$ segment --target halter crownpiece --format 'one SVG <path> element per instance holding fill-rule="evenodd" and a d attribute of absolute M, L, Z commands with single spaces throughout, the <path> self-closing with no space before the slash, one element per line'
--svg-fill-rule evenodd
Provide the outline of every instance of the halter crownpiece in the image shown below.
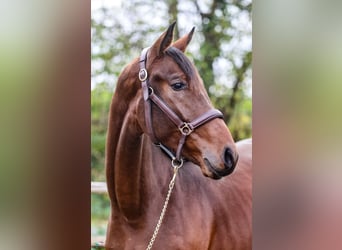
<path fill-rule="evenodd" d="M 196 128 L 216 118 L 223 118 L 222 113 L 216 109 L 212 109 L 206 112 L 192 121 L 190 122 L 185 122 L 171 109 L 165 103 L 160 97 L 155 94 L 153 88 L 149 84 L 148 77 L 148 73 L 146 67 L 147 55 L 150 48 L 145 48 L 141 54 L 139 63 L 140 69 L 138 77 L 141 82 L 143 92 L 145 120 L 147 132 L 154 144 L 158 145 L 164 153 L 165 153 L 170 157 L 172 161 L 172 165 L 176 165 L 177 163 L 182 164 L 181 152 L 183 147 L 185 143 L 186 137 L 190 135 Z M 158 141 L 154 133 L 152 123 L 152 119 L 151 102 L 153 102 L 163 113 L 167 115 L 170 120 L 175 124 L 180 131 L 181 137 L 178 144 L 176 155 L 164 145 Z"/>

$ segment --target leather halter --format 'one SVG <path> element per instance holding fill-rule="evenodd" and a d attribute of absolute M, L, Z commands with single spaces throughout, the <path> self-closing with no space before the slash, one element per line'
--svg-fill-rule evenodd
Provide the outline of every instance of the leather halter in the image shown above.
<path fill-rule="evenodd" d="M 216 109 L 212 109 L 206 112 L 192 121 L 190 122 L 186 122 L 180 119 L 178 115 L 174 111 L 168 107 L 162 99 L 155 94 L 153 89 L 150 85 L 148 79 L 148 75 L 146 67 L 147 56 L 149 48 L 145 48 L 141 54 L 139 63 L 140 67 L 139 76 L 139 80 L 141 81 L 143 93 L 144 102 L 145 124 L 146 122 L 147 133 L 150 137 L 154 144 L 158 146 L 171 158 L 173 167 L 184 160 L 181 157 L 181 152 L 185 142 L 187 136 L 191 134 L 195 129 L 204 124 L 212 120 L 212 119 L 219 118 L 223 119 L 223 115 L 220 111 Z M 152 123 L 152 115 L 151 102 L 153 102 L 163 113 L 167 115 L 170 120 L 175 124 L 180 131 L 181 135 L 175 156 L 167 147 L 157 140 L 154 133 Z M 179 163 L 174 163 L 177 161 Z"/>

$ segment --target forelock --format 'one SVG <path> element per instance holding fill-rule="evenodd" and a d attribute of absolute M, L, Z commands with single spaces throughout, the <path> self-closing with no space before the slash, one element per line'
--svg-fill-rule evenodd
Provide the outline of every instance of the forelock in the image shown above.
<path fill-rule="evenodd" d="M 183 52 L 178 49 L 174 47 L 169 47 L 165 52 L 166 54 L 172 58 L 186 75 L 190 80 L 193 76 L 194 72 L 193 66 L 190 60 L 185 56 Z"/>

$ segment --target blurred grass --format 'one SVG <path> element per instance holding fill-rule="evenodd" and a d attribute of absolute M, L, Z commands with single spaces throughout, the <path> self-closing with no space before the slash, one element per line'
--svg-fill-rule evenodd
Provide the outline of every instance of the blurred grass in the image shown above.
<path fill-rule="evenodd" d="M 91 193 L 91 240 L 92 244 L 98 243 L 99 242 L 104 241 L 106 233 L 106 229 L 109 216 L 110 212 L 110 203 L 109 198 L 107 194 L 98 194 L 93 193 L 92 195 Z M 98 247 L 92 247 L 92 249 L 105 249 L 100 246 Z"/>

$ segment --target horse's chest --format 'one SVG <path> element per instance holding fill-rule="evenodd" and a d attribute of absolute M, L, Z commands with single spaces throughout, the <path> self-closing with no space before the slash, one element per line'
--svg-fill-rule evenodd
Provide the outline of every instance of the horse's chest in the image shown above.
<path fill-rule="evenodd" d="M 153 245 L 153 249 L 194 250 L 209 249 L 208 244 L 210 235 L 210 231 L 204 220 L 202 220 L 196 216 L 196 220 L 193 220 L 194 217 L 180 212 L 174 211 L 173 213 L 171 209 L 166 214 L 158 235 Z M 112 249 L 135 250 L 145 250 L 152 236 L 154 228 L 158 218 L 148 220 L 145 224 L 134 225 L 134 227 L 126 223 L 113 223 L 117 225 L 115 232 L 113 232 L 112 239 L 114 239 L 116 247 Z"/>

